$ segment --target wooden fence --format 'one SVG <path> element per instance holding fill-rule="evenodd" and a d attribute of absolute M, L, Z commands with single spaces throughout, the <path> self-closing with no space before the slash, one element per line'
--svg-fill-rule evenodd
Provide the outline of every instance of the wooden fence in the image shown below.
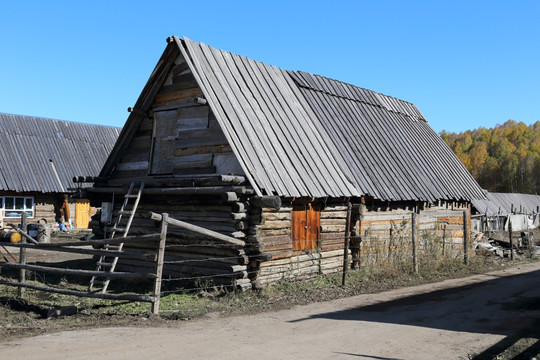
<path fill-rule="evenodd" d="M 41 291 L 81 297 L 148 302 L 152 303 L 152 313 L 157 314 L 159 310 L 161 283 L 167 228 L 167 217 L 164 213 L 160 233 L 111 239 L 78 241 L 51 243 L 39 243 L 22 230 L 16 229 L 23 237 L 20 243 L 0 242 L 0 246 L 5 248 L 12 247 L 20 249 L 19 262 L 13 261 L 0 262 L 0 267 L 15 269 L 19 270 L 19 281 L 0 280 L 0 284 L 19 288 L 19 296 L 23 295 L 25 288 Z M 155 271 L 151 273 L 121 272 L 97 271 L 77 269 L 69 269 L 47 266 L 26 264 L 26 251 L 29 249 L 89 255 L 113 257 L 141 260 L 154 263 Z M 56 288 L 28 283 L 25 274 L 26 270 L 48 273 L 86 277 L 96 277 L 112 279 L 141 280 L 154 279 L 153 295 L 131 294 L 116 294 Z M 113 245 L 121 243 L 147 242 L 154 241 L 159 243 L 155 253 L 111 250 L 106 250 L 105 245 Z M 95 246 L 105 246 L 101 249 L 89 249 L 88 245 Z M 26 221 L 23 217 L 20 221 L 24 229 Z"/>

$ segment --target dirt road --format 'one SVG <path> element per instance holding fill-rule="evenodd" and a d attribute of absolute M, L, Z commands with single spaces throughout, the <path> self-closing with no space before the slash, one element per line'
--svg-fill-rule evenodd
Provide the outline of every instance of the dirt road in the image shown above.
<path fill-rule="evenodd" d="M 497 343 L 502 346 L 513 343 L 520 337 L 540 338 L 539 334 L 526 332 L 533 320 L 540 316 L 540 288 L 538 278 L 540 274 L 540 263 L 533 263 L 489 274 L 396 290 L 373 295 L 363 295 L 339 300 L 296 307 L 283 311 L 246 316 L 228 317 L 210 316 L 206 319 L 179 323 L 177 328 L 110 328 L 52 334 L 0 344 L 0 359 L 128 359 L 132 360 L 163 359 L 360 359 L 467 359 L 469 354 L 477 354 Z"/>

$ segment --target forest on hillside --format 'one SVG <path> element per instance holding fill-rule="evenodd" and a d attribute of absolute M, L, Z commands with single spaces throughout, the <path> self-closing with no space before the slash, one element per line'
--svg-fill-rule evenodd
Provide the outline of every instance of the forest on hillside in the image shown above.
<path fill-rule="evenodd" d="M 540 194 L 540 121 L 528 126 L 522 122 L 517 122 L 513 120 L 509 120 L 503 124 L 490 129 L 480 128 L 460 133 L 453 133 L 444 131 L 440 134 L 442 138 L 451 148 L 482 187 L 491 192 L 511 192 L 535 194 Z"/>

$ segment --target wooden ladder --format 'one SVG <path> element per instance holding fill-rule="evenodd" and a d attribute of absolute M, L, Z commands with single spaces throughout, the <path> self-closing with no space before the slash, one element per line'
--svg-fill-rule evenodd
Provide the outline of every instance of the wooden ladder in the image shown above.
<path fill-rule="evenodd" d="M 122 233 L 122 238 L 127 237 L 131 225 L 144 188 L 144 182 L 142 182 L 139 187 L 138 191 L 134 194 L 135 183 L 131 183 L 130 187 L 124 197 L 123 203 L 118 213 L 118 216 L 114 224 L 109 238 L 113 239 L 117 232 Z M 98 259 L 96 271 L 102 271 L 113 272 L 115 269 L 118 261 L 118 257 L 114 257 L 103 255 Z M 102 285 L 101 293 L 105 293 L 111 280 L 105 276 L 92 276 L 88 289 L 89 293 L 93 289 L 94 285 Z M 104 246 L 104 249 L 109 250 L 121 251 L 123 247 L 124 243 L 120 243 L 116 245 L 109 244 Z M 129 215 L 129 217 L 125 227 L 120 227 L 120 224 L 124 215 Z M 133 206 L 129 209 L 130 200 L 134 200 Z"/>

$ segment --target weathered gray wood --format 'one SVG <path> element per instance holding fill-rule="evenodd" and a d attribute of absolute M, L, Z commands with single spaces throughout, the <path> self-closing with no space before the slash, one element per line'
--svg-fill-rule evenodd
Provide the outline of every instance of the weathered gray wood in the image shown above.
<path fill-rule="evenodd" d="M 224 109 L 220 105 L 218 98 L 214 93 L 210 91 L 211 87 L 210 83 L 214 81 L 214 78 L 209 79 L 210 73 L 200 72 L 194 71 L 193 74 L 195 78 L 200 85 L 209 104 L 213 110 L 221 118 L 226 118 Z M 233 151 L 240 159 L 244 160 L 240 162 L 248 181 L 252 184 L 257 195 L 262 195 L 261 191 L 256 185 L 253 178 L 248 171 L 251 166 L 251 161 L 247 153 L 241 148 L 236 146 L 232 146 Z M 181 41 L 175 36 L 175 40 L 182 54 L 186 61 L 193 70 L 195 67 L 191 62 L 190 58 Z M 232 130 L 231 124 L 224 123 L 223 126 L 226 126 L 229 130 L 226 135 L 228 143 L 234 143 L 239 139 Z M 189 41 L 184 42 L 188 48 L 189 52 L 192 52 L 194 48 Z M 201 69 L 202 65 L 197 58 L 193 59 L 197 68 Z"/>
<path fill-rule="evenodd" d="M 343 263 L 343 267 L 342 286 L 346 286 L 346 279 L 349 265 L 348 264 L 348 257 L 350 238 L 350 226 L 351 220 L 352 204 L 349 202 L 347 210 L 347 214 L 346 227 L 344 239 L 344 246 Z"/>
<path fill-rule="evenodd" d="M 254 191 L 243 186 L 208 186 L 206 187 L 192 187 L 150 188 L 146 188 L 142 191 L 144 195 L 211 195 L 217 195 L 228 192 L 232 192 L 242 194 L 250 194 Z M 114 193 L 119 195 L 127 193 L 127 189 L 123 188 L 109 187 L 96 187 L 92 188 L 88 188 L 87 191 L 94 193 L 102 193 L 109 194 Z"/>
<path fill-rule="evenodd" d="M 153 292 L 154 296 L 154 301 L 152 304 L 152 314 L 159 314 L 160 300 L 161 286 L 163 270 L 165 248 L 167 236 L 168 220 L 168 216 L 167 212 L 162 214 L 161 226 L 160 239 L 158 251 L 158 256 L 156 264 L 156 274 L 157 276 L 154 283 L 154 288 Z"/>
<path fill-rule="evenodd" d="M 282 204 L 281 199 L 279 196 L 254 196 L 249 199 L 249 202 L 251 206 L 253 206 L 261 208 L 265 208 L 278 209 L 280 208 Z"/>
<path fill-rule="evenodd" d="M 468 255 L 469 249 L 469 242 L 470 244 L 469 237 L 469 228 L 468 223 L 469 225 L 468 219 L 469 221 L 468 215 L 468 211 L 466 210 L 464 211 L 463 212 L 463 222 L 464 242 L 464 262 L 467 266 L 469 263 L 469 253 Z"/>
<path fill-rule="evenodd" d="M 5 245 L 13 247 L 23 248 L 28 249 L 38 249 L 48 251 L 82 254 L 90 255 L 105 256 L 125 258 L 136 259 L 147 261 L 155 261 L 156 257 L 156 254 L 141 253 L 111 250 L 89 249 L 70 247 L 46 246 L 39 246 L 31 244 L 23 243 L 6 243 Z"/>
<path fill-rule="evenodd" d="M 20 231 L 23 236 L 21 240 L 21 243 L 25 244 L 27 239 L 29 236 L 22 229 L 27 229 L 27 216 L 26 212 L 23 212 L 21 218 L 21 229 L 15 229 L 19 232 Z M 26 265 L 26 249 L 22 246 L 20 249 L 20 254 L 19 259 L 20 265 Z M 21 268 L 19 272 L 19 282 L 23 284 L 26 282 L 26 273 L 25 269 Z M 24 294 L 24 287 L 18 287 L 18 294 L 19 298 L 22 298 Z M 12 224 L 7 224 L 10 225 Z"/>
<path fill-rule="evenodd" d="M 512 222 L 510 220 L 509 222 L 508 231 L 510 247 L 510 259 L 513 260 L 514 260 L 514 251 L 513 240 L 513 236 L 512 232 L 513 232 L 512 226 Z"/>
<path fill-rule="evenodd" d="M 44 266 L 28 264 L 23 264 L 8 262 L 0 263 L 0 266 L 8 268 L 20 269 L 43 272 L 67 275 L 80 276 L 95 276 L 115 278 L 122 279 L 148 279 L 155 278 L 157 275 L 149 273 L 144 274 L 136 273 L 114 272 L 95 271 L 75 269 L 59 268 Z"/>
<path fill-rule="evenodd" d="M 66 295 L 72 295 L 82 297 L 97 298 L 104 299 L 119 300 L 138 301 L 149 302 L 153 302 L 154 300 L 152 296 L 143 295 L 125 294 L 109 294 L 95 293 L 71 290 L 54 288 L 36 285 L 25 283 L 0 280 L 0 284 L 9 286 L 13 286 L 21 288 L 28 288 L 40 291 L 63 294 Z"/>
<path fill-rule="evenodd" d="M 245 245 L 245 242 L 219 233 L 214 231 L 209 230 L 202 227 L 187 223 L 173 218 L 169 218 L 168 223 L 174 226 L 176 226 L 184 229 L 190 231 L 211 237 L 232 245 L 243 246 Z M 154 220 L 161 221 L 162 217 L 160 214 L 155 213 L 151 212 L 150 217 Z"/>
<path fill-rule="evenodd" d="M 412 244 L 413 266 L 413 271 L 418 274 L 418 246 L 417 242 L 418 236 L 417 216 L 416 212 L 413 211 L 412 216 L 411 226 L 412 226 Z"/>

